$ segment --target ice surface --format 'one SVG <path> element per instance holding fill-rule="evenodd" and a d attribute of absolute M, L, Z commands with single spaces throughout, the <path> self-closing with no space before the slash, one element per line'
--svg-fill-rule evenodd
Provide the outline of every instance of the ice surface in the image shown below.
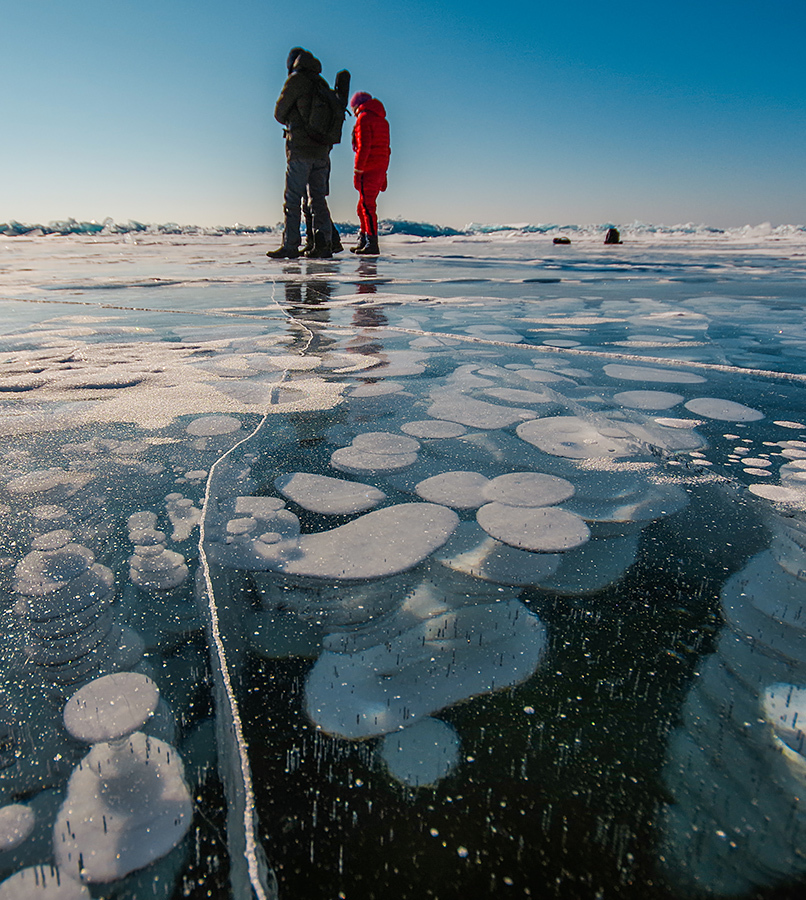
<path fill-rule="evenodd" d="M 98 869 L 115 894 L 179 900 L 190 884 L 219 897 L 275 896 L 323 898 L 367 890 L 388 896 L 485 892 L 553 896 L 569 882 L 606 897 L 625 888 L 664 898 L 806 889 L 800 698 L 806 679 L 806 428 L 805 230 L 801 227 L 714 230 L 699 226 L 621 226 L 623 245 L 604 247 L 602 226 L 470 227 L 462 231 L 388 222 L 379 259 L 271 262 L 263 254 L 276 238 L 254 230 L 118 225 L 110 221 L 30 229 L 13 222 L 1 231 L 0 434 L 0 810 L 29 807 L 36 820 L 27 838 L 0 852 L 0 896 L 47 896 L 55 881 L 53 831 L 70 784 L 90 783 L 89 797 L 70 796 L 64 844 L 96 842 L 100 774 L 71 775 L 86 752 L 66 731 L 60 711 L 73 693 L 101 676 L 154 680 L 164 701 L 126 752 L 141 762 L 174 751 L 165 774 L 183 811 L 178 752 L 199 812 L 189 839 L 157 859 L 118 863 L 110 852 Z M 163 853 L 185 834 L 178 828 L 165 816 Z M 68 874 L 60 879 L 65 896 L 89 896 Z M 557 250 L 551 237 L 561 231 L 573 242 Z"/>

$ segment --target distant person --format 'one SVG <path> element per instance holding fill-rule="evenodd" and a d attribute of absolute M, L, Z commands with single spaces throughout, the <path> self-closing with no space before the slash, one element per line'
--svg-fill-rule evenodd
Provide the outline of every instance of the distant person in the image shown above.
<path fill-rule="evenodd" d="M 295 46 L 287 57 L 288 75 L 276 104 L 274 118 L 285 126 L 287 167 L 285 180 L 283 241 L 280 248 L 267 252 L 267 256 L 277 259 L 293 259 L 300 256 L 302 201 L 305 196 L 310 213 L 313 243 L 304 253 L 308 258 L 331 258 L 333 250 L 333 226 L 327 202 L 330 170 L 330 150 L 340 139 L 349 88 L 344 88 L 344 75 L 349 85 L 349 73 L 343 72 L 337 76 L 337 91 L 331 90 L 321 75 L 321 63 L 307 50 Z"/>
<path fill-rule="evenodd" d="M 356 92 L 350 100 L 350 104 L 356 118 L 352 136 L 352 143 L 355 154 L 354 167 L 354 186 L 359 191 L 358 214 L 361 228 L 358 244 L 350 249 L 360 255 L 379 255 L 377 208 L 377 195 L 387 189 L 387 172 L 390 156 L 390 135 L 385 109 L 381 101 L 365 92 Z"/>

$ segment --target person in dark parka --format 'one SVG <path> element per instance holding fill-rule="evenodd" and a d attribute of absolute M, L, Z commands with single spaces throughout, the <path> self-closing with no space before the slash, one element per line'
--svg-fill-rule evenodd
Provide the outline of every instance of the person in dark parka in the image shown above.
<path fill-rule="evenodd" d="M 327 202 L 330 170 L 330 145 L 317 140 L 309 134 L 305 126 L 317 88 L 316 81 L 321 79 L 322 64 L 307 50 L 297 47 L 290 51 L 287 62 L 288 75 L 275 106 L 275 119 L 285 126 L 287 164 L 284 199 L 284 229 L 282 246 L 266 254 L 273 258 L 297 258 L 300 254 L 301 203 L 304 195 L 311 213 L 313 233 L 313 246 L 305 254 L 315 258 L 330 258 L 332 254 L 332 238 L 333 226 Z"/>
<path fill-rule="evenodd" d="M 378 239 L 377 196 L 387 188 L 387 172 L 390 156 L 390 135 L 385 109 L 381 101 L 365 92 L 356 92 L 350 101 L 356 120 L 351 141 L 355 155 L 354 166 L 354 186 L 359 191 L 358 213 L 361 229 L 358 243 L 351 251 L 361 255 L 375 255 L 379 253 Z"/>

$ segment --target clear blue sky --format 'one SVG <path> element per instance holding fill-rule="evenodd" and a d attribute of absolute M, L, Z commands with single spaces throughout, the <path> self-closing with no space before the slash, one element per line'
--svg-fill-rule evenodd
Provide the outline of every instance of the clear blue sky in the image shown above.
<path fill-rule="evenodd" d="M 354 89 L 368 90 L 386 104 L 391 124 L 393 151 L 389 190 L 380 200 L 379 214 L 460 226 L 472 221 L 508 223 L 694 222 L 715 225 L 806 223 L 806 1 L 784 0 L 765 5 L 747 0 L 608 0 L 477 2 L 473 0 L 368 0 L 340 3 L 329 0 L 44 0 L 5 0 L 0 7 L 2 169 L 0 221 L 41 222 L 66 218 L 199 224 L 274 224 L 281 219 L 284 158 L 281 128 L 272 118 L 290 46 L 303 45 L 321 59 L 328 80 L 342 67 L 351 69 Z M 332 154 L 332 207 L 336 220 L 356 220 L 349 132 Z"/>

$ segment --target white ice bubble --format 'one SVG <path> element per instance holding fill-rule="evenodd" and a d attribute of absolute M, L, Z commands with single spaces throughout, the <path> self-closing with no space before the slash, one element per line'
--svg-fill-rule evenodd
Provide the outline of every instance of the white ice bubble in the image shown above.
<path fill-rule="evenodd" d="M 542 393 L 528 390 L 511 388 L 491 388 L 483 392 L 487 395 L 508 403 L 521 404 L 538 404 L 555 403 L 555 398 L 546 393 Z"/>
<path fill-rule="evenodd" d="M 804 755 L 806 740 L 806 688 L 792 684 L 775 683 L 765 689 L 762 700 L 762 707 L 765 718 L 769 721 L 778 737 L 797 753 Z"/>
<path fill-rule="evenodd" d="M 620 364 L 608 364 L 604 366 L 605 373 L 612 378 L 620 380 L 651 382 L 662 382 L 686 384 L 703 383 L 706 379 L 701 376 L 674 368 L 659 368 Z"/>
<path fill-rule="evenodd" d="M 692 429 L 704 423 L 703 420 L 693 419 L 684 419 L 659 417 L 654 419 L 654 422 L 664 427 L 686 429 Z"/>
<path fill-rule="evenodd" d="M 21 845 L 30 835 L 35 825 L 36 817 L 30 806 L 18 803 L 12 803 L 0 808 L 0 852 L 12 850 Z"/>
<path fill-rule="evenodd" d="M 128 672 L 111 674 L 94 680 L 74 693 L 65 705 L 63 714 L 65 727 L 73 737 L 86 743 L 94 743 L 118 739 L 142 727 L 155 711 L 159 700 L 159 692 L 153 680 L 143 674 Z"/>
<path fill-rule="evenodd" d="M 455 422 L 468 427 L 483 429 L 493 429 L 504 428 L 528 418 L 533 418 L 536 414 L 528 409 L 498 405 L 475 399 L 459 393 L 438 393 L 427 412 L 433 418 Z"/>
<path fill-rule="evenodd" d="M 330 531 L 300 536 L 298 553 L 282 562 L 281 569 L 286 574 L 333 580 L 365 580 L 385 577 L 405 571 L 415 566 L 446 542 L 458 524 L 456 513 L 446 507 L 428 503 L 408 503 L 377 510 Z"/>
<path fill-rule="evenodd" d="M 571 379 L 552 371 L 545 369 L 536 368 L 530 369 L 523 368 L 515 370 L 518 376 L 528 381 L 536 383 L 555 383 L 574 384 Z"/>
<path fill-rule="evenodd" d="M 748 488 L 751 493 L 775 503 L 806 510 L 806 486 L 802 489 L 766 484 L 751 484 Z"/>
<path fill-rule="evenodd" d="M 475 522 L 461 522 L 449 541 L 435 553 L 435 558 L 449 569 L 497 584 L 515 586 L 540 584 L 553 574 L 561 563 L 563 554 L 540 553 L 518 549 L 492 538 Z"/>
<path fill-rule="evenodd" d="M 621 405 L 636 409 L 659 410 L 668 409 L 683 401 L 684 397 L 678 394 L 660 391 L 628 391 L 615 394 L 613 399 Z"/>
<path fill-rule="evenodd" d="M 443 439 L 459 437 L 467 433 L 465 427 L 457 423 L 432 419 L 430 420 L 420 420 L 407 423 L 401 426 L 401 430 L 414 438 L 427 439 Z"/>
<path fill-rule="evenodd" d="M 458 766 L 460 746 L 459 737 L 452 725 L 432 717 L 425 717 L 403 730 L 385 736 L 380 749 L 380 756 L 392 776 L 397 780 L 412 787 L 431 786 L 448 775 Z"/>
<path fill-rule="evenodd" d="M 180 756 L 174 747 L 155 737 L 135 731 L 118 746 L 117 742 L 96 744 L 70 777 L 64 802 L 59 811 L 53 830 L 53 854 L 61 870 L 90 884 L 116 881 L 166 855 L 183 839 L 193 820 L 193 807 Z"/>
<path fill-rule="evenodd" d="M 350 392 L 350 397 L 361 399 L 372 399 L 399 393 L 405 390 L 404 385 L 390 380 L 381 382 L 359 385 Z"/>
<path fill-rule="evenodd" d="M 509 545 L 520 549 L 551 553 L 563 552 L 579 546 L 590 539 L 590 530 L 582 518 L 568 511 L 554 507 L 542 507 L 536 508 L 508 506 L 500 503 L 488 503 L 477 511 L 477 523 L 491 536 Z"/>
<path fill-rule="evenodd" d="M 426 501 L 443 505 L 458 509 L 469 509 L 481 507 L 488 500 L 485 496 L 484 489 L 489 482 L 487 477 L 477 472 L 467 471 L 450 471 L 432 477 L 419 482 L 415 488 L 417 494 Z"/>
<path fill-rule="evenodd" d="M 233 417 L 224 415 L 208 415 L 194 420 L 186 427 L 186 432 L 195 437 L 209 437 L 232 434 L 238 431 L 242 428 L 241 422 L 237 419 Z"/>
<path fill-rule="evenodd" d="M 417 453 L 375 453 L 353 446 L 337 449 L 331 456 L 330 463 L 333 468 L 350 474 L 381 473 L 398 471 L 409 467 L 417 461 Z"/>
<path fill-rule="evenodd" d="M 616 428 L 608 430 L 619 432 L 618 436 L 608 436 L 590 423 L 576 416 L 558 416 L 554 417 L 537 419 L 519 425 L 516 430 L 519 438 L 554 456 L 576 459 L 605 458 L 616 458 L 633 455 L 637 449 L 636 443 L 625 430 Z"/>
<path fill-rule="evenodd" d="M 482 491 L 487 501 L 518 507 L 539 507 L 555 505 L 569 499 L 575 492 L 574 486 L 567 480 L 556 476 L 533 472 L 515 472 L 493 478 L 487 485 L 483 486 Z"/>
<path fill-rule="evenodd" d="M 379 454 L 407 454 L 416 453 L 420 448 L 419 442 L 413 438 L 386 432 L 366 432 L 356 435 L 352 442 L 352 446 L 358 450 Z"/>
<path fill-rule="evenodd" d="M 764 414 L 759 411 L 736 402 L 717 398 L 703 397 L 694 399 L 685 403 L 685 407 L 695 414 L 711 419 L 726 421 L 741 422 L 755 421 L 764 418 Z"/>
<path fill-rule="evenodd" d="M 540 620 L 519 601 L 511 599 L 484 606 L 466 606 L 437 615 L 355 653 L 323 651 L 309 674 L 305 689 L 305 708 L 312 721 L 326 733 L 353 739 L 393 733 L 468 697 L 489 693 L 524 680 L 534 673 L 546 650 L 546 632 Z"/>
<path fill-rule="evenodd" d="M 340 515 L 361 512 L 372 508 L 385 499 L 386 495 L 377 488 L 355 482 L 302 472 L 296 472 L 278 477 L 274 483 L 278 491 L 305 509 L 322 514 L 331 515 Z"/>

